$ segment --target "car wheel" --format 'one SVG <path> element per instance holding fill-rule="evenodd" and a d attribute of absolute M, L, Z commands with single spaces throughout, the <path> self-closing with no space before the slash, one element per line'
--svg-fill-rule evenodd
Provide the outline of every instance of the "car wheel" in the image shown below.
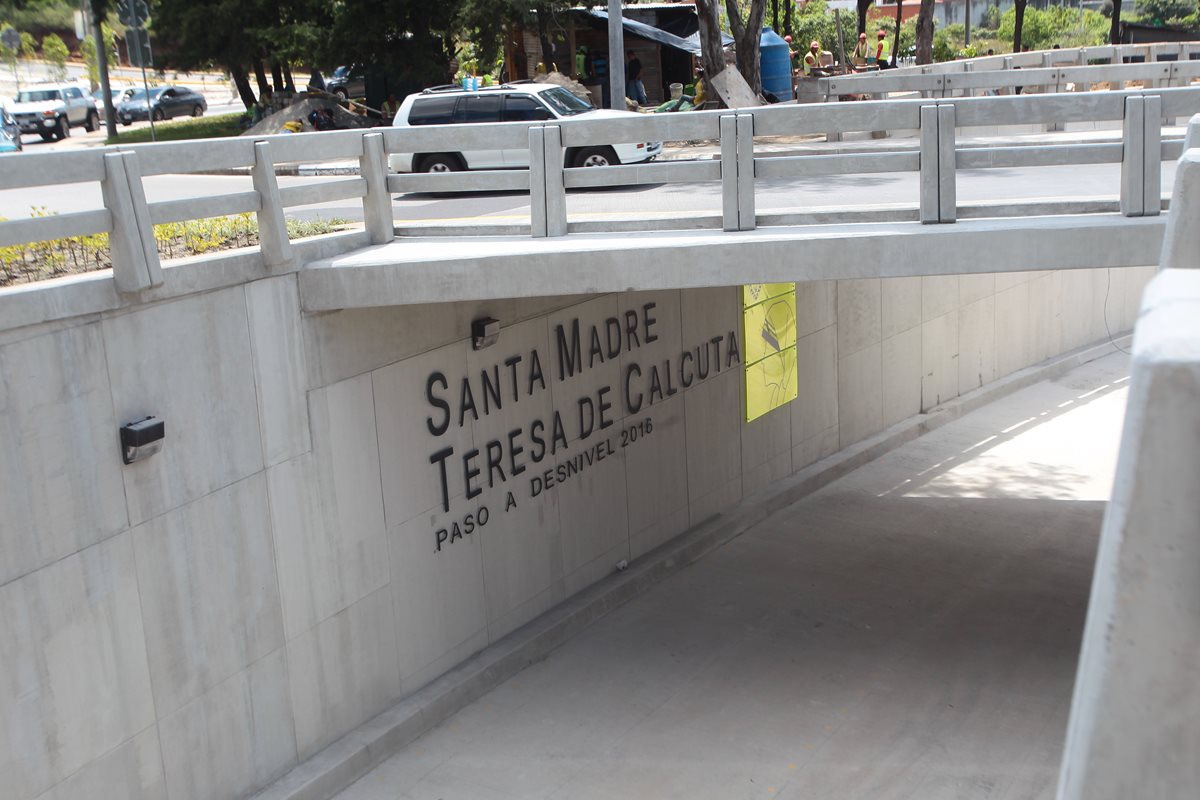
<path fill-rule="evenodd" d="M 201 117 L 204 113 L 204 108 L 198 104 L 193 106 L 191 114 L 194 117 Z"/>
<path fill-rule="evenodd" d="M 458 159 L 451 155 L 445 154 L 434 154 L 426 157 L 422 159 L 419 171 L 425 173 L 446 173 L 450 172 L 461 171 L 462 167 Z"/>
<path fill-rule="evenodd" d="M 153 121 L 162 121 L 165 117 L 164 112 L 160 109 L 154 109 L 152 115 Z"/>
<path fill-rule="evenodd" d="M 602 147 L 593 147 L 591 148 L 583 148 L 576 154 L 574 162 L 574 167 L 601 167 L 613 165 L 619 163 L 614 153 L 610 148 Z"/>
<path fill-rule="evenodd" d="M 127 127 L 132 125 L 132 121 L 122 121 L 122 125 Z"/>
<path fill-rule="evenodd" d="M 341 88 L 339 88 L 334 90 L 334 95 L 342 102 L 346 102 L 349 98 L 347 91 Z"/>
<path fill-rule="evenodd" d="M 99 118 L 97 113 L 93 111 L 88 114 L 85 123 L 85 130 L 90 133 L 97 130 L 99 126 Z"/>
<path fill-rule="evenodd" d="M 70 126 L 67 119 L 64 117 L 59 117 L 56 132 L 56 137 L 60 140 L 70 137 Z"/>
<path fill-rule="evenodd" d="M 52 142 L 55 138 L 55 132 L 42 132 L 38 132 L 41 138 L 44 142 Z"/>

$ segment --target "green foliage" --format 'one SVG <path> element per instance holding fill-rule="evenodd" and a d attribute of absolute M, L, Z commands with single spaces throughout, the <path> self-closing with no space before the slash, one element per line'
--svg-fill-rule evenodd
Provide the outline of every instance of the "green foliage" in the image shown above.
<path fill-rule="evenodd" d="M 18 50 L 0 44 L 0 60 L 13 71 L 14 75 L 16 74 L 18 55 Z M 5 24 L 0 27 L 0 34 L 11 29 L 10 25 Z"/>
<path fill-rule="evenodd" d="M 1138 0 L 1136 7 L 1138 21 L 1153 25 L 1176 25 L 1183 22 L 1187 18 L 1197 13 L 1197 0 Z"/>
<path fill-rule="evenodd" d="M 224 138 L 239 135 L 245 128 L 243 121 L 247 115 L 240 113 L 231 113 L 170 121 L 156 124 L 155 129 L 155 141 L 170 141 L 215 138 Z M 127 144 L 151 141 L 150 127 L 122 131 L 118 139 L 107 140 L 108 144 Z"/>
<path fill-rule="evenodd" d="M 53 81 L 65 81 L 67 77 L 66 62 L 70 53 L 64 41 L 56 34 L 51 33 L 45 36 L 42 41 L 42 51 L 43 57 L 50 65 L 50 76 Z"/>
<path fill-rule="evenodd" d="M 1083 14 L 1083 29 L 1079 27 L 1080 15 L 1077 7 L 1055 6 L 1045 9 L 1039 9 L 1029 6 L 1025 10 L 1022 32 L 1022 45 L 1028 45 L 1031 50 L 1048 49 L 1057 44 L 1063 47 L 1093 46 L 1103 44 L 1107 41 L 1110 21 L 1097 11 L 1085 10 Z M 1011 8 L 1003 15 L 998 34 L 1002 41 L 1012 42 L 1015 24 L 1015 9 Z"/>
<path fill-rule="evenodd" d="M 104 269 L 112 267 L 108 235 L 104 233 L 0 248 L 0 286 Z M 154 225 L 154 236 L 160 257 L 171 259 L 254 245 L 258 244 L 258 226 L 254 214 L 244 213 L 237 215 Z M 341 218 L 305 220 L 295 220 L 289 218 L 286 222 L 290 240 L 331 233 L 349 225 L 351 221 Z M 30 209 L 32 217 L 47 217 L 55 214 L 44 207 L 34 206 Z"/>
<path fill-rule="evenodd" d="M 70 0 L 0 0 L 0 17 L 20 31 L 46 31 L 53 30 L 70 31 L 74 28 L 73 15 L 79 4 Z"/>
<path fill-rule="evenodd" d="M 933 54 L 934 60 L 939 62 L 953 60 L 956 56 L 962 44 L 965 40 L 965 29 L 963 24 L 954 24 L 941 29 L 935 29 L 933 40 Z"/>
<path fill-rule="evenodd" d="M 995 31 L 1000 27 L 1002 16 L 998 4 L 992 4 L 987 7 L 981 20 L 981 28 Z"/>
<path fill-rule="evenodd" d="M 21 57 L 27 60 L 35 59 L 36 55 L 36 41 L 32 34 L 25 31 L 20 32 L 20 47 Z"/>

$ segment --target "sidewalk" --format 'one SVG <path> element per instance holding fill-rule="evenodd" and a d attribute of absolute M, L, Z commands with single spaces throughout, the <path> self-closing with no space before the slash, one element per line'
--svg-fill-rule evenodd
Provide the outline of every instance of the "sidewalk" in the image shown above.
<path fill-rule="evenodd" d="M 728 798 L 1013 800 L 1053 798 L 1099 528 L 1110 489 L 1126 396 L 1127 357 L 1113 354 L 993 402 L 911 442 L 773 515 L 631 601 L 429 732 L 337 796 L 338 800 L 441 800 L 519 798 L 724 800 Z"/>

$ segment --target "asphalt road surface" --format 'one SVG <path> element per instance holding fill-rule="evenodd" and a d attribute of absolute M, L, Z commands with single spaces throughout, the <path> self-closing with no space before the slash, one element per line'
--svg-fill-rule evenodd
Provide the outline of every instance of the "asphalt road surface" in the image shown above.
<path fill-rule="evenodd" d="M 1116 196 L 1119 192 L 1120 164 L 1103 164 L 1013 169 L 963 170 L 958 173 L 957 191 L 959 203 L 1008 199 Z M 759 181 L 756 187 L 757 211 L 878 204 L 918 204 L 918 173 L 882 173 L 878 174 L 827 176 L 818 178 Z M 568 214 L 609 215 L 616 217 L 720 213 L 721 184 L 714 182 L 697 184 L 664 184 L 569 191 Z M 498 222 L 528 221 L 529 203 L 526 193 L 497 193 L 442 195 L 417 194 L 396 196 L 393 205 L 397 222 L 424 220 L 488 218 Z M 0 192 L 0 217 L 13 218 L 28 216 L 33 205 L 59 214 L 102 207 L 99 183 L 87 183 Z M 163 175 L 145 179 L 147 197 L 150 202 L 251 190 L 249 176 Z M 300 218 L 340 218 L 362 220 L 362 204 L 351 199 L 288 210 L 289 216 Z M 281 187 L 334 179 L 322 177 L 280 177 Z M 1163 163 L 1163 192 L 1171 191 L 1175 162 Z"/>

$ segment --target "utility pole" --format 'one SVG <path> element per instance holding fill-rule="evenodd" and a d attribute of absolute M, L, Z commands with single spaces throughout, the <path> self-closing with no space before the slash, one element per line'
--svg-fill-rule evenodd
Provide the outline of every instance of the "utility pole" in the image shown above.
<path fill-rule="evenodd" d="M 964 44 L 969 46 L 971 42 L 971 26 L 972 22 L 971 17 L 971 0 L 965 0 L 965 15 Z"/>
<path fill-rule="evenodd" d="M 608 25 L 609 55 L 608 60 L 610 95 L 610 108 L 617 109 L 625 109 L 625 68 L 623 34 L 623 17 L 621 0 L 608 0 Z"/>

